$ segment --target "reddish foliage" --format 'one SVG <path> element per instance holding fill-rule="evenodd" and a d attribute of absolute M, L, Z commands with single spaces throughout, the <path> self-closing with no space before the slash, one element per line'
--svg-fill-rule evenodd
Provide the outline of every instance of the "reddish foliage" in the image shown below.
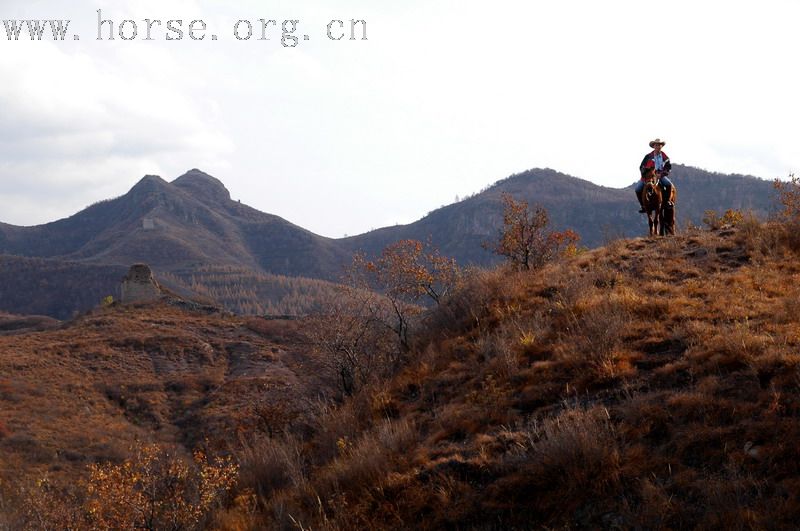
<path fill-rule="evenodd" d="M 580 238 L 574 231 L 570 230 L 559 232 L 548 230 L 549 218 L 547 210 L 537 205 L 532 211 L 525 200 L 517 201 L 508 194 L 503 194 L 504 211 L 503 220 L 504 227 L 501 232 L 499 240 L 496 244 L 486 244 L 485 246 L 497 254 L 506 257 L 515 268 L 528 270 L 540 268 L 564 252 L 574 250 L 576 245 Z"/>

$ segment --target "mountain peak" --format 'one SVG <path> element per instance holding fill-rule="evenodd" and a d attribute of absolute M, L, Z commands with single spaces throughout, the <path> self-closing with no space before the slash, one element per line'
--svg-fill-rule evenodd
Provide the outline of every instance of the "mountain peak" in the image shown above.
<path fill-rule="evenodd" d="M 144 193 L 156 191 L 162 188 L 168 184 L 166 181 L 159 176 L 155 175 L 145 175 L 137 184 L 132 187 L 131 192 L 138 193 Z"/>
<path fill-rule="evenodd" d="M 173 181 L 172 184 L 184 190 L 194 196 L 201 199 L 210 199 L 215 201 L 226 200 L 230 200 L 230 194 L 221 181 L 210 175 L 196 168 L 190 170 Z"/>
<path fill-rule="evenodd" d="M 159 176 L 155 175 L 148 174 L 143 177 L 136 185 L 143 184 L 153 184 L 157 185 L 166 184 L 166 181 Z"/>

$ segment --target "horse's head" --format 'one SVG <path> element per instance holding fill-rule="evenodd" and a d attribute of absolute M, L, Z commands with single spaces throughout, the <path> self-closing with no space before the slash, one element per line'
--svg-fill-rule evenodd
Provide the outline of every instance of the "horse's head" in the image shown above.
<path fill-rule="evenodd" d="M 651 168 L 646 171 L 644 175 L 644 179 L 646 182 L 650 182 L 655 183 L 658 181 L 659 177 L 655 169 L 656 168 Z"/>
<path fill-rule="evenodd" d="M 642 193 L 643 203 L 647 211 L 660 209 L 662 201 L 662 194 L 657 181 L 657 177 L 652 169 L 646 176 L 646 179 Z"/>

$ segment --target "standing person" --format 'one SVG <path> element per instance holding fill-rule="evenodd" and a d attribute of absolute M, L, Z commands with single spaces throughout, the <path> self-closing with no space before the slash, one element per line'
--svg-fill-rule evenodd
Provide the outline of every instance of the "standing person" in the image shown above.
<path fill-rule="evenodd" d="M 670 197 L 672 183 L 667 176 L 671 169 L 671 163 L 667 154 L 661 150 L 665 144 L 663 140 L 657 138 L 648 144 L 654 150 L 645 156 L 640 165 L 640 170 L 641 178 L 635 189 L 636 195 L 640 204 L 640 213 L 646 213 L 643 203 L 642 192 L 645 182 L 645 175 L 647 171 L 654 168 L 660 180 L 660 184 L 664 193 L 664 197 Z"/>

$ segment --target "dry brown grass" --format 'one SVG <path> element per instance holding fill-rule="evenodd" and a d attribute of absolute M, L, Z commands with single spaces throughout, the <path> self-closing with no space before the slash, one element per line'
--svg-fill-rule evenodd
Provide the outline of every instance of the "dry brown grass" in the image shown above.
<path fill-rule="evenodd" d="M 715 231 L 690 230 L 675 238 L 616 240 L 608 248 L 589 251 L 534 273 L 478 272 L 446 302 L 428 313 L 405 366 L 389 379 L 372 383 L 342 402 L 299 400 L 304 421 L 286 423 L 272 433 L 261 424 L 242 422 L 254 393 L 312 397 L 320 381 L 313 376 L 314 363 L 277 342 L 283 328 L 277 324 L 195 321 L 164 315 L 154 324 L 136 317 L 110 346 L 91 335 L 48 335 L 41 343 L 47 364 L 104 375 L 103 385 L 82 384 L 72 375 L 69 393 L 102 402 L 123 435 L 91 450 L 115 458 L 115 441 L 133 433 L 170 433 L 195 441 L 205 430 L 226 439 L 241 463 L 240 487 L 230 505 L 217 513 L 214 526 L 221 529 L 520 529 L 543 528 L 737 529 L 792 528 L 800 518 L 800 453 L 795 442 L 800 439 L 800 290 L 800 259 L 772 228 L 745 218 Z M 0 418 L 9 431 L 0 444 L 34 471 L 53 465 L 52 434 L 43 426 L 58 415 L 31 405 L 51 392 L 46 381 L 12 377 L 32 371 L 38 362 L 31 356 L 11 357 L 0 377 Z M 237 341 L 279 348 L 265 357 L 271 370 L 256 387 L 247 382 L 253 350 L 229 345 L 241 333 Z M 120 367 L 115 348 L 133 353 L 125 380 L 108 382 L 109 366 Z M 174 391 L 159 387 L 155 363 L 168 368 Z M 174 408 L 196 408 L 183 425 L 172 422 Z M 20 422 L 22 406 L 34 408 L 35 425 Z M 76 455 L 88 456 L 87 442 L 68 443 Z M 233 435 L 229 415 L 236 415 L 241 434 Z M 231 358 L 250 360 L 231 372 Z M 108 324 L 97 323 L 98 337 L 109 333 Z M 187 358 L 206 369 L 193 372 Z M 224 350 L 228 365 L 214 361 Z M 167 322 L 184 323 L 166 331 Z M 150 366 L 138 357 L 147 351 Z M 190 428 L 197 418 L 203 429 Z"/>
<path fill-rule="evenodd" d="M 294 436 L 288 434 L 282 437 L 261 437 L 249 442 L 243 442 L 236 454 L 241 469 L 238 485 L 239 492 L 254 495 L 257 500 L 268 500 L 274 492 L 288 488 L 303 489 L 306 480 L 303 469 L 303 456 L 299 453 L 303 447 Z"/>
<path fill-rule="evenodd" d="M 188 312 L 165 305 L 104 308 L 80 318 L 59 330 L 0 337 L 0 483 L 13 491 L 47 477 L 51 494 L 88 478 L 90 464 L 120 464 L 130 455 L 129 448 L 137 440 L 183 445 L 187 450 L 203 447 L 214 453 L 229 451 L 238 445 L 238 434 L 299 429 L 311 421 L 309 398 L 327 390 L 326 384 L 317 377 L 318 362 L 306 355 L 304 346 L 299 342 L 294 321 L 279 327 L 276 322 Z M 31 512 L 30 500 L 23 497 L 6 510 L 19 516 Z"/>
<path fill-rule="evenodd" d="M 388 529 L 420 528 L 507 529 L 538 527 L 638 528 L 787 528 L 800 516 L 800 505 L 787 500 L 799 482 L 798 456 L 789 442 L 800 433 L 800 354 L 800 319 L 796 317 L 797 294 L 791 283 L 800 277 L 800 260 L 772 245 L 775 237 L 771 230 L 745 217 L 711 232 L 694 229 L 677 238 L 617 240 L 609 248 L 590 251 L 534 274 L 487 273 L 473 277 L 449 307 L 446 303 L 429 316 L 428 331 L 416 346 L 417 359 L 381 389 L 367 391 L 360 422 L 343 422 L 355 430 L 339 443 L 344 452 L 310 465 L 303 490 L 284 489 L 277 498 L 287 514 L 302 515 L 302 526 L 329 529 L 359 528 Z M 389 450 L 376 443 L 375 431 L 387 411 L 393 419 L 414 421 L 415 431 L 406 450 Z M 314 452 L 334 444 L 330 434 L 309 441 L 325 441 Z"/>
<path fill-rule="evenodd" d="M 594 489 L 602 490 L 618 482 L 621 452 L 614 425 L 610 421 L 608 410 L 604 408 L 585 409 L 569 407 L 556 416 L 542 420 L 530 419 L 523 428 L 523 439 L 517 459 L 509 458 L 507 464 L 519 477 L 516 481 L 533 481 L 542 485 L 553 484 L 563 484 L 565 489 L 574 493 L 589 493 Z M 519 470 L 518 466 L 524 466 L 525 470 Z"/>

